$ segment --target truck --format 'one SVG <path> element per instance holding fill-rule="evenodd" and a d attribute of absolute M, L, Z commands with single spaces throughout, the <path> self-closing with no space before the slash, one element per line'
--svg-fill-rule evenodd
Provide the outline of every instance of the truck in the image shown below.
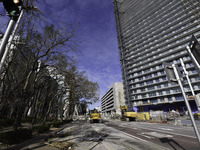
<path fill-rule="evenodd" d="M 89 116 L 90 118 L 90 123 L 97 123 L 95 122 L 100 123 L 102 122 L 100 113 L 96 110 L 98 109 L 93 109 L 95 110 L 90 110 Z"/>
<path fill-rule="evenodd" d="M 126 121 L 128 119 L 130 121 L 135 121 L 137 116 L 137 112 L 133 111 L 135 110 L 129 111 L 128 110 L 127 106 L 120 106 L 121 112 L 122 116 L 121 114 L 121 119 L 122 121 Z"/>

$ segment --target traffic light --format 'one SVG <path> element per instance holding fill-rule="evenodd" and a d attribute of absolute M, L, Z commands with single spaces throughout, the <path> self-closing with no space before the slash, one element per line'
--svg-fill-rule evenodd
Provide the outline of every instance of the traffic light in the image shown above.
<path fill-rule="evenodd" d="M 3 0 L 3 3 L 4 7 L 8 13 L 9 16 L 19 16 L 20 11 L 18 6 L 21 6 L 22 4 L 22 0 Z"/>
<path fill-rule="evenodd" d="M 198 73 L 200 74 L 200 44 L 194 35 L 192 35 L 191 39 L 188 46 L 187 45 L 188 52 L 192 60 L 195 67 L 196 68 Z"/>

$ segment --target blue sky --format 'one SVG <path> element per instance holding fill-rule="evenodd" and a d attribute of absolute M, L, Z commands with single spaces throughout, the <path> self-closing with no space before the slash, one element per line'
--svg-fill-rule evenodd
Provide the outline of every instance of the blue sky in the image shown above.
<path fill-rule="evenodd" d="M 86 75 L 88 76 L 89 80 L 94 82 L 98 82 L 100 89 L 100 96 L 102 97 L 111 85 L 115 82 L 122 81 L 119 57 L 115 24 L 113 9 L 112 0 L 42 0 L 36 5 L 43 13 L 46 18 L 47 18 L 49 23 L 62 22 L 60 21 L 75 24 L 80 24 L 78 28 L 78 34 L 80 42 L 78 49 L 81 53 L 76 56 L 78 68 L 81 71 L 86 71 Z M 96 106 L 100 106 L 100 101 L 92 106 L 89 107 L 92 108 Z M 0 17 L 0 21 L 2 22 L 2 17 Z"/>

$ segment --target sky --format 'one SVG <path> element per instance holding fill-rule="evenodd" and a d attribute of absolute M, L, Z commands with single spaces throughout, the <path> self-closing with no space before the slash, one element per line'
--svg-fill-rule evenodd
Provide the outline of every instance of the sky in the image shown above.
<path fill-rule="evenodd" d="M 100 98 L 104 95 L 111 85 L 112 85 L 116 82 L 120 82 L 122 81 L 120 65 L 117 39 L 115 23 L 112 0 L 42 0 L 35 4 L 42 12 L 45 17 L 49 23 L 54 23 L 62 21 L 69 23 L 76 24 L 80 24 L 77 31 L 80 41 L 78 49 L 81 52 L 74 57 L 76 57 L 78 69 L 81 71 L 86 71 L 86 75 L 90 81 L 98 83 L 100 88 Z M 100 101 L 88 107 L 91 109 L 98 106 L 100 107 L 101 105 Z M 1 19 L 4 17 L 0 17 L 1 25 L 7 21 Z"/>

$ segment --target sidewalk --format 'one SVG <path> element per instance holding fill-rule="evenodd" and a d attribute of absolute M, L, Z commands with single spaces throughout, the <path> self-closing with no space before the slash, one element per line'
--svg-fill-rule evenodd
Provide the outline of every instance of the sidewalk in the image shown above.
<path fill-rule="evenodd" d="M 175 125 L 190 126 L 192 126 L 192 124 L 191 120 L 189 116 L 181 116 L 179 117 L 178 117 L 171 121 L 167 121 L 167 123 Z M 200 120 L 195 120 L 195 122 L 198 128 L 200 128 Z"/>

